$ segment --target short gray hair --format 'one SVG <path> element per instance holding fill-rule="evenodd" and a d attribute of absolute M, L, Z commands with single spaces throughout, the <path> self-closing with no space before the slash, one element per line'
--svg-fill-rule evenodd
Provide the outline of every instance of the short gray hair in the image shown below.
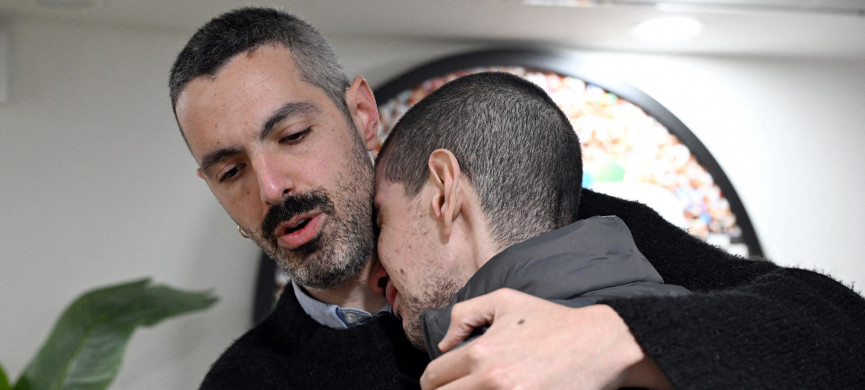
<path fill-rule="evenodd" d="M 541 88 L 522 78 L 506 73 L 488 72 L 464 76 L 446 84 L 416 104 L 399 121 L 389 135 L 379 154 L 376 172 L 390 182 L 403 184 L 407 198 L 415 198 L 428 178 L 427 159 L 433 151 L 440 148 L 450 150 L 460 163 L 461 170 L 469 179 L 477 193 L 495 241 L 502 248 L 566 225 L 576 220 L 582 181 L 582 164 L 579 140 L 567 117 Z"/>
<path fill-rule="evenodd" d="M 176 104 L 179 94 L 190 81 L 201 76 L 213 76 L 232 58 L 238 54 L 252 50 L 264 45 L 281 45 L 290 50 L 295 65 L 298 69 L 302 80 L 321 89 L 350 121 L 350 117 L 345 100 L 345 92 L 350 83 L 333 49 L 322 34 L 309 24 L 297 17 L 275 9 L 249 7 L 231 11 L 209 21 L 195 33 L 178 56 L 171 70 L 169 84 L 172 107 L 176 115 Z"/>

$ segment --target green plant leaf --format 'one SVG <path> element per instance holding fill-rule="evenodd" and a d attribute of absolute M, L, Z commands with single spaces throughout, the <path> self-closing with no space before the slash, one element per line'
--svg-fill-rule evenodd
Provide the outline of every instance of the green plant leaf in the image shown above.
<path fill-rule="evenodd" d="M 29 363 L 14 390 L 101 390 L 106 388 L 118 373 L 126 346 L 131 335 L 138 326 L 150 326 L 171 317 L 207 308 L 216 302 L 217 298 L 206 292 L 187 292 L 160 285 L 151 285 L 149 278 L 89 291 L 78 298 L 65 310 L 37 354 Z"/>
<path fill-rule="evenodd" d="M 11 385 L 1 364 L 0 366 L 0 390 L 11 390 Z"/>

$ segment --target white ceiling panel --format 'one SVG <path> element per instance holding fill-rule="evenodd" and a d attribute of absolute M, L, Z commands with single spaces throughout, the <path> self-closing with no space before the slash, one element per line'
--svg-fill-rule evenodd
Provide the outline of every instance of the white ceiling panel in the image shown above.
<path fill-rule="evenodd" d="M 393 35 L 431 39 L 480 40 L 498 44 L 536 42 L 561 45 L 573 48 L 703 54 L 777 56 L 808 56 L 854 58 L 865 58 L 865 0 L 692 0 L 688 1 L 614 0 L 309 0 L 290 1 L 264 0 L 254 4 L 277 6 L 303 16 L 329 36 L 364 36 Z M 192 31 L 210 18 L 224 11 L 251 4 L 243 0 L 0 0 L 0 18 L 50 18 L 153 28 Z M 649 45 L 629 35 L 630 27 L 647 18 L 669 15 L 694 16 L 706 25 L 701 34 L 686 41 L 665 45 Z"/>

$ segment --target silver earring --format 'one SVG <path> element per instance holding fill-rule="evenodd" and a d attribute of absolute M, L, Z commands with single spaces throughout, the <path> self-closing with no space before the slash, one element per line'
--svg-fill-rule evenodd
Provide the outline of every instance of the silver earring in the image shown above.
<path fill-rule="evenodd" d="M 251 238 L 248 235 L 239 225 L 237 226 L 239 234 L 243 237 L 247 239 Z"/>

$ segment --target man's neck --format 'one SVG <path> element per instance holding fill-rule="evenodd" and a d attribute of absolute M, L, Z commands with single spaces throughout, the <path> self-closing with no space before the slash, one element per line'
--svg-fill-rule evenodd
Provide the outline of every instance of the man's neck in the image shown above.
<path fill-rule="evenodd" d="M 371 278 L 374 278 L 374 261 L 371 261 L 359 274 L 342 285 L 332 289 L 317 289 L 304 286 L 304 289 L 314 298 L 322 302 L 329 304 L 333 304 L 344 308 L 348 307 L 362 309 L 370 313 L 375 313 L 379 310 L 386 304 L 386 300 L 383 294 L 374 292 L 370 285 Z"/>

